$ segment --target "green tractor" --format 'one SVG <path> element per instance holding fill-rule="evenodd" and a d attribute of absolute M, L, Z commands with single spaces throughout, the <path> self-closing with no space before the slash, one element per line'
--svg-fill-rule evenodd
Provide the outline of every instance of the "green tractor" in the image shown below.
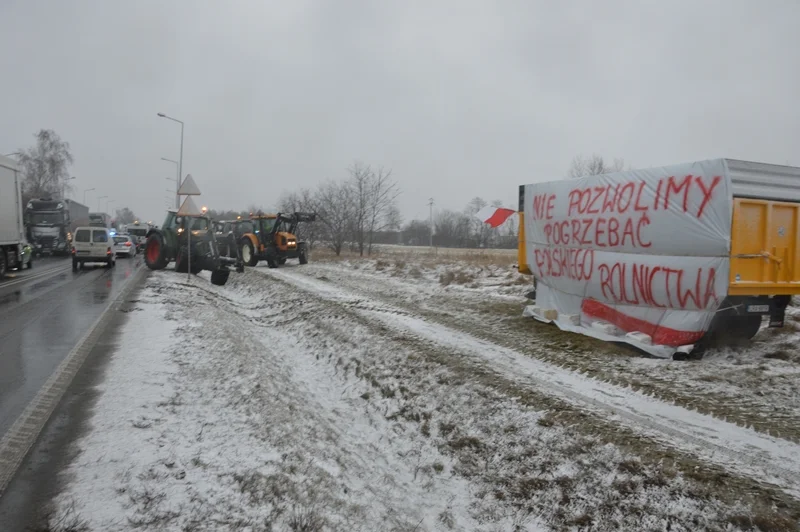
<path fill-rule="evenodd" d="M 235 236 L 231 233 L 221 237 L 228 248 L 237 250 L 236 257 L 222 256 L 218 239 L 215 234 L 213 221 L 207 216 L 179 216 L 176 210 L 169 210 L 165 221 L 161 228 L 154 228 L 147 232 L 144 256 L 145 262 L 151 270 L 162 270 L 171 262 L 175 261 L 175 271 L 187 274 L 191 266 L 191 273 L 196 274 L 203 270 L 211 271 L 211 284 L 222 286 L 226 284 L 232 267 L 239 273 L 244 272 L 244 264 L 238 251 Z M 187 252 L 187 243 L 191 244 L 191 258 Z M 187 224 L 190 224 L 191 238 L 188 239 Z"/>

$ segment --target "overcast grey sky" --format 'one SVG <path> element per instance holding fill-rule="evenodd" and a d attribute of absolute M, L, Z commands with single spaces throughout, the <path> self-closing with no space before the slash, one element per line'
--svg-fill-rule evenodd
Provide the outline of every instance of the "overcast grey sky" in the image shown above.
<path fill-rule="evenodd" d="M 516 185 L 563 177 L 574 155 L 596 152 L 636 166 L 652 166 L 721 156 L 800 165 L 800 2 L 793 0 L 729 1 L 408 1 L 67 0 L 1 0 L 0 7 L 0 65 L 3 73 L 0 154 L 31 144 L 38 128 L 52 128 L 73 146 L 78 200 L 91 186 L 146 218 L 161 220 L 175 168 L 159 157 L 178 158 L 180 126 L 155 116 L 159 110 L 185 121 L 184 173 L 192 173 L 203 193 L 200 202 L 214 208 L 242 208 L 253 202 L 269 207 L 282 191 L 343 177 L 353 159 L 391 168 L 402 187 L 401 208 L 406 219 L 427 216 L 426 198 L 433 196 L 440 207 L 460 209 L 474 196 L 501 200 L 515 208 Z"/>

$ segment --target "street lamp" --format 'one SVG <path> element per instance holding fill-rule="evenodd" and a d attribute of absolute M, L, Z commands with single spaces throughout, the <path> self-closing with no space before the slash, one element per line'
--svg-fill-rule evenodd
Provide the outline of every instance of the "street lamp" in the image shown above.
<path fill-rule="evenodd" d="M 62 181 L 62 195 L 61 197 L 62 201 L 66 199 L 66 191 L 65 193 L 66 187 L 66 181 L 73 180 L 77 179 L 76 176 L 72 176 L 68 178 L 67 178 Z"/>
<path fill-rule="evenodd" d="M 107 194 L 103 196 L 101 196 L 97 197 L 97 202 L 98 208 L 97 206 L 97 211 L 100 212 L 100 200 L 108 198 Z"/>
<path fill-rule="evenodd" d="M 161 160 L 173 163 L 176 165 L 176 172 L 177 176 L 176 183 L 176 190 L 178 190 L 180 186 L 181 179 L 180 170 L 181 172 L 180 166 L 180 162 L 165 157 L 161 157 Z M 179 196 L 176 193 L 175 199 L 176 203 L 179 209 Z M 170 177 L 166 179 L 171 179 Z"/>
<path fill-rule="evenodd" d="M 94 188 L 84 189 L 84 198 L 83 196 L 84 201 L 83 202 L 85 206 L 86 204 L 86 194 L 87 192 L 97 190 Z"/>
<path fill-rule="evenodd" d="M 159 112 L 157 115 L 158 116 L 181 124 L 181 134 L 180 151 L 180 155 L 178 163 L 178 173 L 177 180 L 176 191 L 180 189 L 180 182 L 182 178 L 182 159 L 183 149 L 184 127 L 184 122 Z M 176 192 L 176 209 L 180 209 L 179 198 Z"/>

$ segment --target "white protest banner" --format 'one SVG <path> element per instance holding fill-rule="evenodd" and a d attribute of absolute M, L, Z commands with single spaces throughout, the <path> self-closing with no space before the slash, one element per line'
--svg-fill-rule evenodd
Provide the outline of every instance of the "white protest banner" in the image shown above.
<path fill-rule="evenodd" d="M 654 344 L 675 347 L 692 343 L 700 338 L 727 293 L 731 234 L 732 186 L 722 159 L 681 165 L 646 169 L 529 185 L 525 187 L 524 206 L 525 240 L 528 262 L 538 282 L 537 305 L 557 310 L 559 315 L 580 316 L 580 326 L 574 319 L 568 328 L 589 327 L 596 321 L 612 324 L 624 333 L 636 332 L 648 335 Z"/>

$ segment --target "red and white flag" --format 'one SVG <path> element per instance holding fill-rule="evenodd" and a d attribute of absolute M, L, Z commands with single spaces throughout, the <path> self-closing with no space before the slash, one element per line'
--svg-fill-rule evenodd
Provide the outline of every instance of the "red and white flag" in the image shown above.
<path fill-rule="evenodd" d="M 498 227 L 504 223 L 509 217 L 516 213 L 516 211 L 511 209 L 487 206 L 478 211 L 475 216 L 487 224 L 494 228 Z"/>

